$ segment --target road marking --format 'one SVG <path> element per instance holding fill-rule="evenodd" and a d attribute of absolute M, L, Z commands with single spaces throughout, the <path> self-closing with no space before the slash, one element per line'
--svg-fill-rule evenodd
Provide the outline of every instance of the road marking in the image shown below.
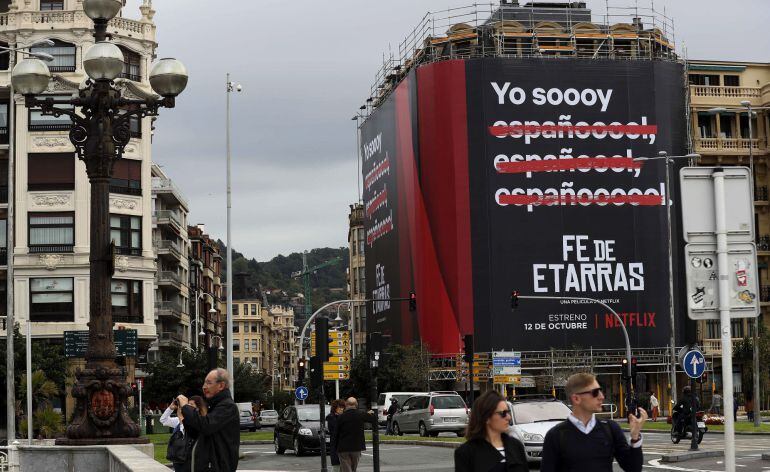
<path fill-rule="evenodd" d="M 722 471 L 717 471 L 706 469 L 691 469 L 682 467 L 665 465 L 660 464 L 660 459 L 657 459 L 649 461 L 647 467 L 657 469 L 676 471 L 685 472 L 724 472 Z"/>

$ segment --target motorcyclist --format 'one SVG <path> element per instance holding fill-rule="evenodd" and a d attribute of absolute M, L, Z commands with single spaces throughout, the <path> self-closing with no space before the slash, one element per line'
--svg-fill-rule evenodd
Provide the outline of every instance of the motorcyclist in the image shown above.
<path fill-rule="evenodd" d="M 681 435 L 685 435 L 686 427 L 692 420 L 692 415 L 699 410 L 700 406 L 699 398 L 693 393 L 689 385 L 684 387 L 682 396 L 673 408 L 673 421 L 675 421 L 676 429 Z M 694 400 L 694 409 L 692 408 L 693 404 Z"/>

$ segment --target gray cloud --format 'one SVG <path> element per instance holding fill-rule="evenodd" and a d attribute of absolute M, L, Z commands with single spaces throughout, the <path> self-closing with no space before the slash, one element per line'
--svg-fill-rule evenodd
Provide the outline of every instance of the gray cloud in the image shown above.
<path fill-rule="evenodd" d="M 218 0 L 214 2 L 193 2 L 189 0 L 154 0 L 160 57 L 173 56 L 183 60 L 191 72 L 190 88 L 178 99 L 177 109 L 164 111 L 157 123 L 153 157 L 186 193 L 191 203 L 191 222 L 204 222 L 213 236 L 225 239 L 225 102 L 224 83 L 227 70 L 245 91 L 232 96 L 233 190 L 233 245 L 239 250 L 262 261 L 275 255 L 314 247 L 346 245 L 348 204 L 356 200 L 355 127 L 350 119 L 367 96 L 375 73 L 389 44 L 397 45 L 427 12 L 473 3 L 451 0 L 338 0 L 323 2 L 315 0 Z M 763 34 L 770 17 L 766 0 L 742 0 L 739 7 L 715 0 L 654 0 L 655 7 L 674 18 L 678 48 L 686 44 L 689 58 L 723 60 L 769 61 L 770 47 Z M 604 13 L 605 0 L 588 0 L 597 18 Z M 139 0 L 129 0 L 127 15 L 135 17 Z M 639 6 L 649 7 L 650 0 L 638 0 Z"/>

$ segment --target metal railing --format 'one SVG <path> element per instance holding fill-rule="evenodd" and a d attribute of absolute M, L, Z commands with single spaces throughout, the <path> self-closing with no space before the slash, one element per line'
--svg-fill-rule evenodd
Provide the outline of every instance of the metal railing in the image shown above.
<path fill-rule="evenodd" d="M 155 307 L 157 311 L 159 316 L 170 316 L 176 318 L 181 319 L 182 315 L 182 307 L 178 302 L 165 301 L 161 302 L 156 302 Z"/>
<path fill-rule="evenodd" d="M 164 192 L 165 191 L 174 193 L 177 199 L 187 207 L 188 203 L 186 199 L 180 189 L 176 186 L 172 180 L 156 177 L 152 177 L 152 190 L 155 191 Z"/>
<path fill-rule="evenodd" d="M 154 216 L 158 224 L 162 224 L 165 220 L 176 225 L 180 228 L 182 227 L 182 223 L 179 217 L 175 212 L 168 210 L 160 210 L 154 212 Z"/>
<path fill-rule="evenodd" d="M 172 241 L 168 240 L 156 240 L 155 245 L 158 253 L 170 253 L 178 259 L 182 257 L 182 249 L 177 244 Z"/>
<path fill-rule="evenodd" d="M 159 271 L 157 277 L 158 282 L 165 283 L 171 283 L 176 285 L 180 285 L 181 283 L 180 277 L 177 273 L 169 271 Z"/>
<path fill-rule="evenodd" d="M 160 335 L 160 340 L 165 341 L 172 341 L 183 342 L 183 336 L 180 334 L 176 332 L 161 332 Z"/>
<path fill-rule="evenodd" d="M 721 355 L 722 351 L 722 344 L 721 339 L 704 339 L 702 349 L 703 349 L 703 353 L 708 355 L 712 354 L 717 355 Z M 738 342 L 742 341 L 743 338 L 731 338 L 734 347 Z"/>
<path fill-rule="evenodd" d="M 35 245 L 29 244 L 29 252 L 37 254 L 38 253 L 72 253 L 74 250 L 74 244 L 49 244 Z"/>

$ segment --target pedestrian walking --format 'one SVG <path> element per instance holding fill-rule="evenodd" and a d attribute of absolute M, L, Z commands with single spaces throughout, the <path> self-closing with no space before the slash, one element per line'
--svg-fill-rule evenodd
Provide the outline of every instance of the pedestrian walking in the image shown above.
<path fill-rule="evenodd" d="M 659 401 L 655 396 L 653 392 L 650 392 L 650 405 L 652 417 L 653 422 L 656 422 L 659 415 Z"/>
<path fill-rule="evenodd" d="M 178 411 L 178 403 L 175 398 L 164 412 L 160 419 L 162 425 L 173 428 L 167 449 L 166 459 L 171 461 L 175 472 L 190 472 L 192 461 L 192 450 L 197 439 L 197 434 L 193 431 L 185 431 L 184 426 L 184 416 L 181 410 Z M 196 409 L 200 415 L 205 416 L 208 410 L 205 401 L 199 396 L 193 396 L 188 401 L 188 405 Z M 177 417 L 171 417 L 172 411 L 177 411 Z"/>
<path fill-rule="evenodd" d="M 529 470 L 526 454 L 522 443 L 507 434 L 511 419 L 511 413 L 507 403 L 500 393 L 490 390 L 481 395 L 473 404 L 466 432 L 466 443 L 456 449 L 454 454 L 455 472 L 524 472 Z"/>
<path fill-rule="evenodd" d="M 753 396 L 751 392 L 747 392 L 745 395 L 745 399 L 744 408 L 746 412 L 748 422 L 754 422 L 754 405 Z"/>
<path fill-rule="evenodd" d="M 630 445 L 620 427 L 615 421 L 597 420 L 595 414 L 601 412 L 604 396 L 601 388 L 594 375 L 586 373 L 578 373 L 569 377 L 565 387 L 566 394 L 572 405 L 572 412 L 565 421 L 553 427 L 546 435 L 543 448 L 541 472 L 612 472 L 613 457 L 623 470 L 629 472 L 641 472 L 643 461 L 641 429 L 647 418 L 647 412 L 642 408 L 638 408 L 639 418 L 632 411 L 628 417 L 631 441 Z"/>
<path fill-rule="evenodd" d="M 722 396 L 717 392 L 715 392 L 712 398 L 712 410 L 715 414 L 720 415 L 722 414 Z"/>
<path fill-rule="evenodd" d="M 387 412 L 386 435 L 394 435 L 393 426 L 393 418 L 399 408 L 398 400 L 394 397 L 395 398 L 391 398 L 391 404 L 388 409 Z"/>
<path fill-rule="evenodd" d="M 330 407 L 331 411 L 326 417 L 327 430 L 329 431 L 330 445 L 330 458 L 333 472 L 339 472 L 340 468 L 340 462 L 337 450 L 337 445 L 335 441 L 335 434 L 337 429 L 338 417 L 344 412 L 345 406 L 345 401 L 340 399 L 332 400 Z"/>
<path fill-rule="evenodd" d="M 353 397 L 349 397 L 345 403 L 345 410 L 339 417 L 337 421 L 337 426 L 333 440 L 336 445 L 337 451 L 340 461 L 340 472 L 355 472 L 363 450 L 365 450 L 364 423 L 371 423 L 374 427 L 378 427 L 377 417 L 371 411 L 367 413 L 358 410 L 358 401 Z"/>
<path fill-rule="evenodd" d="M 225 369 L 219 368 L 209 372 L 205 379 L 203 386 L 203 392 L 208 404 L 208 414 L 204 417 L 188 404 L 188 400 L 183 394 L 177 397 L 184 419 L 185 429 L 198 437 L 192 451 L 191 472 L 236 472 L 239 456 L 240 430 L 239 411 L 233 400 L 229 389 L 231 381 L 230 375 Z"/>

